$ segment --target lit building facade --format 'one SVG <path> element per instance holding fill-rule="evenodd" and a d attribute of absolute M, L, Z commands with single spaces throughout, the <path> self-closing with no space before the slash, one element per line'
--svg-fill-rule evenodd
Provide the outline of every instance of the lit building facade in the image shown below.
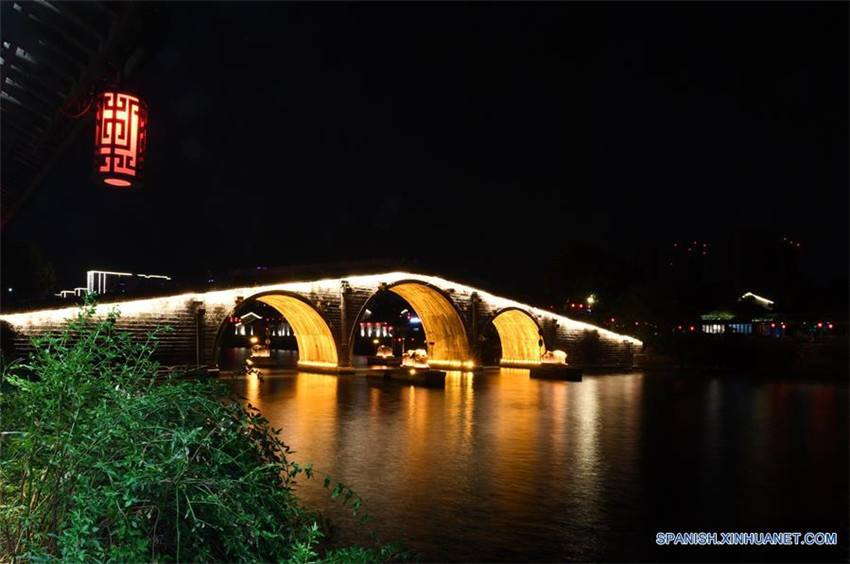
<path fill-rule="evenodd" d="M 155 274 L 139 274 L 111 271 L 89 270 L 86 274 L 86 287 L 77 287 L 72 290 L 63 290 L 53 295 L 62 299 L 72 298 L 82 298 L 86 292 L 93 293 L 100 295 L 132 293 L 132 292 L 168 288 L 172 280 L 171 276 Z"/>
<path fill-rule="evenodd" d="M 137 274 L 121 272 L 91 270 L 87 272 L 87 290 L 98 294 L 123 293 L 136 290 L 144 289 L 165 287 L 165 283 L 170 282 L 172 278 L 166 275 L 148 274 Z"/>

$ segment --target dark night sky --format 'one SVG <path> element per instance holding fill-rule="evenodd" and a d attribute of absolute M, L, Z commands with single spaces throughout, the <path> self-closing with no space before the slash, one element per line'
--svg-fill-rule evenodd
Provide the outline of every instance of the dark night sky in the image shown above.
<path fill-rule="evenodd" d="M 635 253 L 645 243 L 697 238 L 717 243 L 733 228 L 756 228 L 804 240 L 808 265 L 825 278 L 848 270 L 848 3 L 698 3 L 395 4 L 193 3 L 162 5 L 157 29 L 150 33 L 151 54 L 128 84 L 148 101 L 151 123 L 145 187 L 133 192 L 110 191 L 89 181 L 93 133 L 80 138 L 3 234 L 11 241 L 35 241 L 57 269 L 62 288 L 82 285 L 86 268 L 104 268 L 183 275 L 262 264 L 271 266 L 375 258 L 403 258 L 434 266 L 442 275 L 463 274 L 503 278 L 507 284 L 537 284 L 548 260 L 577 243 L 592 242 L 622 253 Z"/>

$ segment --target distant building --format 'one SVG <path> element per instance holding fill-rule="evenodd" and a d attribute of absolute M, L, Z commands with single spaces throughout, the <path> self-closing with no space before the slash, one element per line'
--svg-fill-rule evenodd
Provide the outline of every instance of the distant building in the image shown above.
<path fill-rule="evenodd" d="M 385 311 L 375 318 L 370 310 L 366 310 L 363 319 L 359 324 L 359 332 L 356 336 L 354 344 L 355 354 L 375 354 L 376 345 L 386 346 L 393 350 L 394 354 L 401 355 L 403 351 L 418 348 L 426 348 L 426 338 L 421 319 L 413 312 L 405 308 L 399 312 Z"/>
<path fill-rule="evenodd" d="M 87 292 L 87 288 L 83 287 L 78 287 L 71 290 L 63 290 L 58 293 L 54 294 L 54 296 L 63 298 L 76 297 L 81 297 Z"/>
<path fill-rule="evenodd" d="M 381 322 L 360 322 L 359 326 L 360 330 L 360 336 L 369 338 L 374 337 L 378 338 L 385 337 L 393 337 L 397 329 L 393 326 L 388 324 L 388 322 Z"/>
<path fill-rule="evenodd" d="M 222 347 L 249 347 L 255 344 L 263 344 L 272 349 L 287 350 L 297 350 L 297 343 L 295 334 L 290 324 L 277 312 L 265 311 L 273 309 L 260 307 L 255 311 L 249 311 L 228 318 L 229 326 L 222 336 Z"/>
<path fill-rule="evenodd" d="M 233 334 L 239 336 L 285 337 L 289 337 L 294 336 L 292 328 L 283 318 L 274 316 L 264 317 L 253 312 L 249 312 L 240 316 L 231 318 L 230 321 L 233 327 Z"/>
<path fill-rule="evenodd" d="M 734 233 L 730 241 L 729 264 L 728 268 L 734 291 L 739 294 L 750 288 L 757 288 L 761 291 L 775 297 L 783 303 L 783 307 L 792 309 L 797 306 L 805 285 L 802 264 L 803 245 L 799 238 L 755 231 L 739 231 Z"/>
<path fill-rule="evenodd" d="M 700 315 L 700 323 L 689 327 L 679 326 L 680 331 L 698 331 L 709 334 L 748 334 L 772 337 L 797 336 L 816 337 L 845 334 L 846 323 L 841 323 L 836 319 L 829 316 L 805 315 L 776 312 L 774 301 L 747 291 L 736 302 L 721 310 L 715 310 Z"/>
<path fill-rule="evenodd" d="M 165 275 L 149 274 L 138 274 L 118 272 L 92 270 L 87 272 L 87 290 L 98 294 L 121 293 L 167 287 L 167 283 L 171 281 L 171 277 Z"/>
<path fill-rule="evenodd" d="M 95 293 L 99 295 L 132 293 L 133 292 L 168 288 L 172 280 L 171 276 L 154 274 L 137 274 L 122 272 L 91 270 L 86 273 L 87 286 L 74 288 L 73 290 L 63 290 L 53 295 L 62 298 L 76 298 L 81 297 L 87 292 Z"/>

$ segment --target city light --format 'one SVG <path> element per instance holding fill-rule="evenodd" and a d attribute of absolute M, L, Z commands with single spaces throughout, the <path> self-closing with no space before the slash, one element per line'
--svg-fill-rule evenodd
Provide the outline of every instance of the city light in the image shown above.
<path fill-rule="evenodd" d="M 757 295 L 751 292 L 747 292 L 739 299 L 744 300 L 751 298 L 753 299 L 762 306 L 768 309 L 772 309 L 774 305 L 773 301 L 763 297 Z"/>

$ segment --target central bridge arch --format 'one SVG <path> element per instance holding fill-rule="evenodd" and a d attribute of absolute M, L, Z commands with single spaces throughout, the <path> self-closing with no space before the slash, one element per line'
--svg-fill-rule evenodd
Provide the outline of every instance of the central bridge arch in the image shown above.
<path fill-rule="evenodd" d="M 509 307 L 496 312 L 491 321 L 498 334 L 502 350 L 500 365 L 519 367 L 539 364 L 542 356 L 546 349 L 541 329 L 536 321 L 527 311 L 514 307 Z"/>
<path fill-rule="evenodd" d="M 440 289 L 428 283 L 413 279 L 398 281 L 379 290 L 363 305 L 353 325 L 355 329 L 369 305 L 384 291 L 390 291 L 405 300 L 420 318 L 428 346 L 429 364 L 437 368 L 459 369 L 472 368 L 475 364 L 475 358 L 472 352 L 464 323 L 459 311 L 451 299 Z M 352 346 L 354 341 L 352 328 Z"/>
<path fill-rule="evenodd" d="M 272 307 L 282 315 L 292 328 L 298 348 L 298 366 L 332 369 L 338 366 L 340 356 L 336 340 L 329 324 L 322 314 L 307 300 L 296 294 L 280 291 L 273 291 L 254 295 L 240 302 L 225 319 L 220 327 L 215 347 L 215 358 L 218 358 L 223 331 L 227 325 L 227 320 L 233 316 L 236 311 L 250 302 L 262 302 Z"/>

